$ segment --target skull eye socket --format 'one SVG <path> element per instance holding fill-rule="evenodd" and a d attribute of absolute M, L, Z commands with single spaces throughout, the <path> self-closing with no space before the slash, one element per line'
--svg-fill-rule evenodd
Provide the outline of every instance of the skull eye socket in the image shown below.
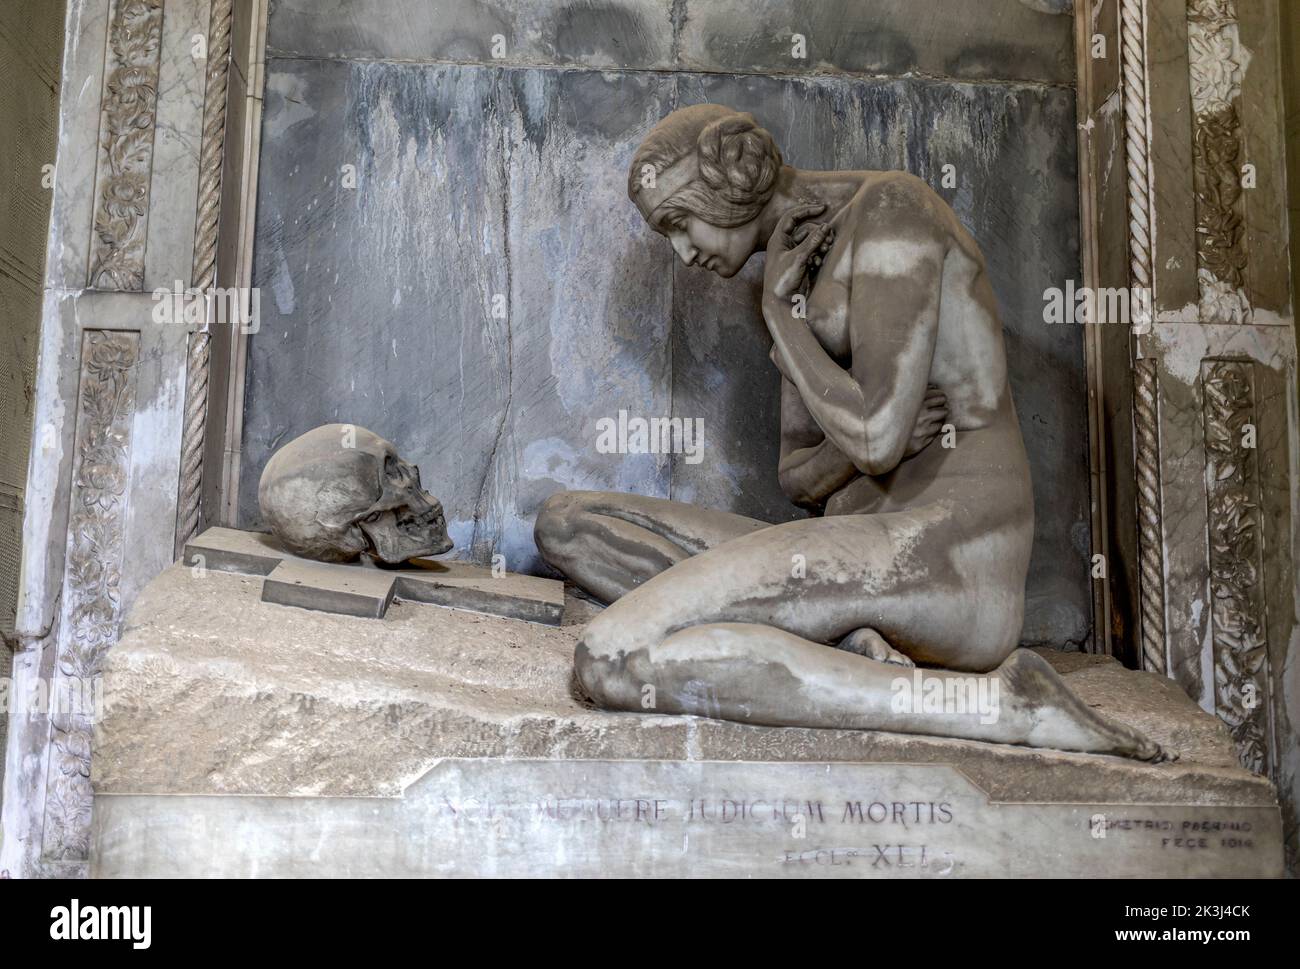
<path fill-rule="evenodd" d="M 404 487 L 414 482 L 415 487 L 419 487 L 419 468 L 410 464 L 395 456 L 389 456 L 385 462 L 385 473 L 388 480 L 393 486 Z"/>

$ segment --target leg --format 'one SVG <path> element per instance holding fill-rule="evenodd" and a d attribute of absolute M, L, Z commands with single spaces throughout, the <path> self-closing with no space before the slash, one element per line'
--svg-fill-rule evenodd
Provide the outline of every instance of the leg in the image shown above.
<path fill-rule="evenodd" d="M 587 627 L 574 659 L 580 684 L 596 702 L 611 709 L 642 710 L 649 695 L 657 712 L 708 716 L 755 724 L 886 730 L 1127 755 L 1149 760 L 1162 756 L 1161 749 L 1127 727 L 1103 720 L 1083 705 L 1045 662 L 1031 652 L 1014 649 L 1021 617 L 1000 624 L 979 613 L 984 602 L 1006 614 L 1014 598 L 980 585 L 979 572 L 950 578 L 938 567 L 927 571 L 925 563 L 947 561 L 940 553 L 955 540 L 938 519 L 930 524 L 908 513 L 792 522 L 737 539 L 679 563 L 614 604 Z M 898 645 L 895 630 L 910 630 L 903 639 L 930 644 L 929 652 L 949 652 L 958 665 L 988 673 L 908 670 L 826 645 L 862 628 L 879 629 Z M 791 576 L 791 557 L 806 556 L 806 574 Z M 993 702 L 946 703 L 946 696 Z M 983 545 L 992 556 L 1004 554 L 991 540 Z M 932 689 L 939 690 L 939 704 L 924 702 Z"/>
<path fill-rule="evenodd" d="M 535 540 L 545 560 L 589 593 L 607 603 L 615 601 L 650 578 L 682 560 L 733 539 L 769 527 L 765 522 L 666 499 L 608 492 L 568 491 L 552 495 L 540 508 L 535 528 Z"/>

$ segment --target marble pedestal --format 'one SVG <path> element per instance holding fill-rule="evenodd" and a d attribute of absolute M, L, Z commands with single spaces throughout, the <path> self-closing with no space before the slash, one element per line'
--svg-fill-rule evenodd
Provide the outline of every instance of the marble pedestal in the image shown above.
<path fill-rule="evenodd" d="M 103 876 L 779 876 L 908 877 L 1037 876 L 1271 876 L 1281 874 L 1280 820 L 1271 783 L 1237 768 L 1225 729 L 1161 676 L 1126 671 L 1109 658 L 1045 652 L 1083 699 L 1109 715 L 1139 726 L 1181 755 L 1175 763 L 1152 766 L 1119 759 L 885 733 L 753 727 L 694 718 L 610 713 L 590 709 L 574 690 L 570 659 L 586 606 L 570 597 L 562 626 L 552 626 L 397 600 L 380 620 L 312 611 L 261 601 L 263 577 L 171 567 L 145 589 L 106 665 L 106 716 L 96 730 L 92 874 Z"/>

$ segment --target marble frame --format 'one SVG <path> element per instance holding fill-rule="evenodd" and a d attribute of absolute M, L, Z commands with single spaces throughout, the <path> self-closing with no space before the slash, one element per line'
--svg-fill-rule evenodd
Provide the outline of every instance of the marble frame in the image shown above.
<path fill-rule="evenodd" d="M 1240 687 L 1222 688 L 1215 658 L 1238 646 L 1244 628 L 1262 714 L 1263 767 L 1280 788 L 1289 868 L 1297 867 L 1300 758 L 1288 696 L 1300 696 L 1293 650 L 1299 642 L 1294 561 L 1300 542 L 1295 334 L 1286 247 L 1277 0 L 1075 0 L 1083 281 L 1094 288 L 1150 284 L 1156 317 L 1145 332 L 1093 321 L 1087 328 L 1093 542 L 1106 576 L 1095 584 L 1093 649 L 1169 675 L 1213 713 L 1240 721 Z M 178 280 L 242 287 L 250 283 L 268 0 L 70 0 L 63 90 L 97 92 L 63 101 L 44 301 L 13 695 L 36 681 L 79 676 L 76 644 L 98 651 L 114 640 L 121 612 L 144 582 L 162 570 L 199 519 L 189 513 L 197 495 L 209 524 L 232 524 L 238 474 L 245 339 L 156 323 L 150 292 Z M 86 734 L 35 710 L 15 710 L 6 754 L 0 870 L 17 875 L 83 875 L 89 765 Z M 151 93 L 147 187 L 133 198 L 146 210 L 119 234 L 96 224 L 98 171 L 133 180 L 101 143 L 113 58 L 158 64 Z M 79 611 L 98 578 L 77 564 L 92 537 L 125 549 L 108 612 Z M 1237 433 L 1246 423 L 1269 444 L 1245 470 L 1220 477 L 1222 425 Z M 224 97 L 217 97 L 209 66 L 189 55 L 188 40 L 200 34 L 219 52 L 223 32 L 229 57 Z M 127 272 L 100 287 L 105 252 L 117 237 L 131 241 Z M 1205 375 L 1221 368 L 1248 375 L 1227 398 L 1207 395 Z M 1254 165 L 1254 188 L 1236 193 L 1223 161 Z M 89 503 L 90 518 L 73 520 L 76 499 L 108 484 L 107 498 Z M 76 459 L 78 441 L 103 440 L 90 467 Z M 1252 573 L 1262 593 L 1240 594 Z M 1107 56 L 1090 56 L 1099 35 Z M 1246 496 L 1225 495 L 1224 480 Z"/>
<path fill-rule="evenodd" d="M 1110 642 L 1097 644 L 1130 664 L 1168 676 L 1232 729 L 1243 765 L 1269 776 L 1280 789 L 1288 870 L 1298 866 L 1300 778 L 1294 674 L 1298 608 L 1294 561 L 1300 542 L 1296 471 L 1297 437 L 1296 337 L 1287 258 L 1277 2 L 1231 0 L 1077 0 L 1075 14 L 1079 77 L 1080 182 L 1085 286 L 1151 288 L 1153 313 L 1129 326 L 1090 322 L 1087 335 L 1093 456 L 1095 546 L 1109 577 L 1097 608 Z M 1091 57 L 1098 37 L 1116 57 Z"/>
<path fill-rule="evenodd" d="M 93 706 L 104 653 L 118 638 L 123 616 L 144 584 L 173 561 L 187 450 L 193 443 L 187 401 L 199 399 L 206 375 L 193 362 L 207 340 L 206 321 L 158 311 L 169 302 L 158 294 L 213 286 L 226 156 L 226 79 L 230 64 L 248 63 L 229 56 L 235 0 L 68 0 L 59 117 L 39 342 L 19 599 L 0 823 L 0 877 L 80 877 L 87 871 L 91 803 L 90 750 L 97 711 Z M 244 22 L 257 8 L 244 3 Z"/>

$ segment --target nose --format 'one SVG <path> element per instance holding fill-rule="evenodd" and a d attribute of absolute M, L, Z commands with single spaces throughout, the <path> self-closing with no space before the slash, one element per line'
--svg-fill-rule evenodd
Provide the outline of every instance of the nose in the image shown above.
<path fill-rule="evenodd" d="M 685 265 L 690 266 L 694 264 L 699 256 L 699 249 L 692 245 L 684 233 L 677 233 L 670 238 L 673 247 Z"/>

